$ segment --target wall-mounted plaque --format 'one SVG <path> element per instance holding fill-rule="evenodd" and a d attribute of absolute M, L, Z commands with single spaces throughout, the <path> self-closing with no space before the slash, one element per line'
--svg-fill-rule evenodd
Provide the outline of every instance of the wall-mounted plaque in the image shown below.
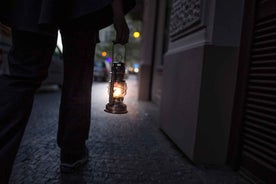
<path fill-rule="evenodd" d="M 202 5 L 201 0 L 172 0 L 171 10 L 170 25 L 170 35 L 171 41 L 174 41 L 202 27 Z"/>

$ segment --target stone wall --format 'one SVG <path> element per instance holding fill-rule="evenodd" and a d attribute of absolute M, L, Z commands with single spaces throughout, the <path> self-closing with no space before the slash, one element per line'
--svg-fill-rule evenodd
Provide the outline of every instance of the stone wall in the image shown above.
<path fill-rule="evenodd" d="M 237 68 L 239 44 L 241 28 L 242 16 L 243 2 L 239 0 L 228 1 L 220 0 L 172 0 L 172 6 L 170 18 L 170 22 L 169 45 L 168 50 L 164 55 L 162 94 L 160 106 L 160 126 L 164 131 L 193 162 L 205 164 L 224 164 L 226 160 L 229 134 Z"/>

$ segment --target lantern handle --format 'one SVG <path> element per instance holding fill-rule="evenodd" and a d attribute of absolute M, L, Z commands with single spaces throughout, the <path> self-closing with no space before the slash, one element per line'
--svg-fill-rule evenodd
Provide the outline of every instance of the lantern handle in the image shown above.
<path fill-rule="evenodd" d="M 114 61 L 114 49 L 115 51 L 114 45 L 116 45 L 114 42 L 112 45 L 112 64 Z M 126 45 L 122 45 L 124 46 L 124 57 L 123 60 L 125 64 L 126 61 Z"/>

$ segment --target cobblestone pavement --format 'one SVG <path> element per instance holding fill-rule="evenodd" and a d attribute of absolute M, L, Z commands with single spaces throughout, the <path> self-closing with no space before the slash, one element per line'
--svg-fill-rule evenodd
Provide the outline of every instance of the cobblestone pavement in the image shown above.
<path fill-rule="evenodd" d="M 71 175 L 59 173 L 59 149 L 56 143 L 56 137 L 60 91 L 44 91 L 37 94 L 35 99 L 33 111 L 15 162 L 13 172 L 10 181 L 13 184 L 38 184 L 45 183 L 53 184 L 57 183 L 68 184 L 86 184 L 133 184 L 139 183 L 152 184 L 156 184 L 160 183 L 169 184 L 205 184 L 209 183 L 228 184 L 237 183 L 237 175 L 227 168 L 209 169 L 202 166 L 196 166 L 190 163 L 185 157 L 169 140 L 159 129 L 157 120 L 158 114 L 158 107 L 152 103 L 137 101 L 136 88 L 137 90 L 136 81 L 132 75 L 128 81 L 129 90 L 125 101 L 128 106 L 129 113 L 122 115 L 114 115 L 106 113 L 103 110 L 108 98 L 107 95 L 107 83 L 94 83 L 92 95 L 93 100 L 92 107 L 92 122 L 90 130 L 90 136 L 87 144 L 90 151 L 89 162 L 78 172 Z"/>

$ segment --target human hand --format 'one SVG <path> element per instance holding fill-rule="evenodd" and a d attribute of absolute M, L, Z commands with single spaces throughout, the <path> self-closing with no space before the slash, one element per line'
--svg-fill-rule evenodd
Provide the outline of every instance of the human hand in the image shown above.
<path fill-rule="evenodd" d="M 116 44 L 118 43 L 123 45 L 127 43 L 128 43 L 129 35 L 129 28 L 126 22 L 123 12 L 122 4 L 122 0 L 113 0 L 112 6 L 113 8 L 113 16 L 114 26 L 116 33 L 116 38 L 114 42 Z"/>

